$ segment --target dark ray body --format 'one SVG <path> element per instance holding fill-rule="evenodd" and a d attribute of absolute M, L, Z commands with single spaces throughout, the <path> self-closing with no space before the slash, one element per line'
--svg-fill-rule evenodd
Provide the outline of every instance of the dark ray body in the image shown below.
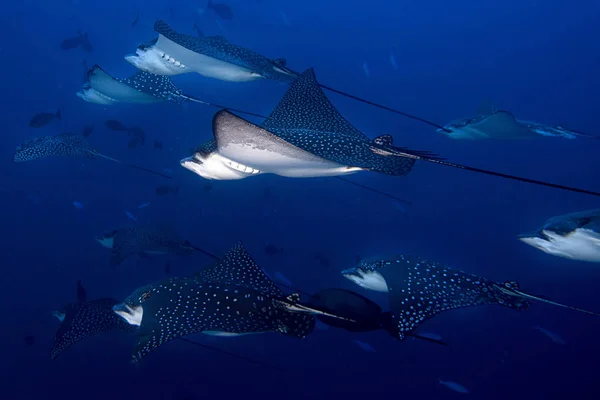
<path fill-rule="evenodd" d="M 160 346 L 176 338 L 199 332 L 215 332 L 227 334 L 240 334 L 270 332 L 278 332 L 290 336 L 302 338 L 311 332 L 315 324 L 314 318 L 295 309 L 297 296 L 284 297 L 283 293 L 264 273 L 239 242 L 220 260 L 192 277 L 170 279 L 161 283 L 147 286 L 136 291 L 120 306 L 115 307 L 115 311 L 128 315 L 142 315 L 141 320 L 132 318 L 140 323 L 139 340 L 133 355 L 134 362 L 138 362 L 146 355 Z"/>
<path fill-rule="evenodd" d="M 100 153 L 87 142 L 84 137 L 70 133 L 63 133 L 53 136 L 47 136 L 31 139 L 17 146 L 13 161 L 16 162 L 23 162 L 50 157 L 83 157 L 91 159 L 102 158 L 120 164 L 170 179 L 171 177 L 155 171 L 139 166 L 121 161 Z"/>
<path fill-rule="evenodd" d="M 160 229 L 155 227 L 138 225 L 133 227 L 119 229 L 106 233 L 103 237 L 96 240 L 106 247 L 111 249 L 110 265 L 118 265 L 127 258 L 134 255 L 146 256 L 172 253 L 188 255 L 194 253 L 197 249 L 191 246 L 187 241 L 182 239 L 175 233 L 167 229 Z"/>
<path fill-rule="evenodd" d="M 64 351 L 77 342 L 87 337 L 93 336 L 101 333 L 119 329 L 126 331 L 131 331 L 136 330 L 134 326 L 128 324 L 112 311 L 112 307 L 118 303 L 118 301 L 110 298 L 102 298 L 94 300 L 73 303 L 68 305 L 58 313 L 65 315 L 55 336 L 51 351 L 51 359 L 55 359 Z"/>

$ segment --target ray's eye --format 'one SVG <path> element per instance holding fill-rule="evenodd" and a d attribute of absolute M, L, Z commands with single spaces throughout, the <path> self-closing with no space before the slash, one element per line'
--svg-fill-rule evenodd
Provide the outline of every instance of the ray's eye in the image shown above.
<path fill-rule="evenodd" d="M 151 292 L 147 292 L 143 293 L 140 297 L 140 301 L 142 302 L 144 302 L 151 296 Z"/>

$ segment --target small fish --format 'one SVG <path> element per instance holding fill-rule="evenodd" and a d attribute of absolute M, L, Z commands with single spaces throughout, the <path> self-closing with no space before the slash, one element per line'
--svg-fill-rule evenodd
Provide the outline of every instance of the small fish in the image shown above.
<path fill-rule="evenodd" d="M 83 129 L 82 134 L 84 137 L 88 137 L 93 133 L 94 125 L 85 125 Z"/>
<path fill-rule="evenodd" d="M 40 113 L 35 115 L 29 122 L 29 126 L 33 128 L 41 128 L 45 126 L 55 119 L 61 120 L 61 113 L 59 109 L 56 113 Z"/>
<path fill-rule="evenodd" d="M 442 380 L 440 378 L 439 383 L 440 384 L 448 388 L 453 391 L 458 392 L 456 393 L 468 394 L 469 392 L 470 391 L 463 386 L 455 382 Z"/>
<path fill-rule="evenodd" d="M 554 332 L 538 326 L 535 326 L 534 329 L 542 333 L 552 340 L 555 344 L 563 345 L 567 344 L 566 343 L 560 335 Z"/>
<path fill-rule="evenodd" d="M 289 287 L 292 285 L 291 281 L 284 276 L 281 272 L 275 272 L 274 276 L 276 280 L 283 284 L 285 286 Z"/>
<path fill-rule="evenodd" d="M 398 67 L 395 56 L 391 51 L 389 56 L 390 62 L 393 68 L 396 70 L 398 69 Z"/>
<path fill-rule="evenodd" d="M 155 140 L 153 143 L 153 148 L 155 149 L 162 150 L 163 148 L 163 143 L 164 142 Z"/>
<path fill-rule="evenodd" d="M 365 351 L 370 352 L 376 352 L 376 350 L 369 344 L 356 339 L 352 341 L 357 344 L 359 347 Z"/>
<path fill-rule="evenodd" d="M 315 260 L 319 262 L 319 264 L 325 267 L 329 267 L 331 264 L 331 260 L 325 255 L 321 253 L 317 253 L 314 258 Z"/>
<path fill-rule="evenodd" d="M 211 9 L 221 18 L 227 20 L 232 20 L 233 18 L 233 13 L 230 7 L 224 4 L 217 3 L 213 3 L 212 0 L 208 0 L 207 9 Z"/>
<path fill-rule="evenodd" d="M 65 39 L 61 42 L 60 47 L 63 50 L 69 50 L 74 49 L 80 46 L 87 52 L 93 52 L 93 47 L 90 42 L 87 33 L 83 33 L 78 30 L 77 36 Z"/>
<path fill-rule="evenodd" d="M 79 210 L 83 210 L 84 209 L 84 205 L 80 202 L 79 201 L 75 201 L 71 204 L 73 204 L 75 208 Z"/>
<path fill-rule="evenodd" d="M 122 132 L 130 132 L 130 129 L 119 121 L 115 120 L 106 120 L 105 122 L 105 126 L 109 129 L 113 131 Z"/>
<path fill-rule="evenodd" d="M 363 64 L 363 69 L 366 77 L 369 78 L 370 78 L 370 73 L 368 65 L 366 61 Z"/>
<path fill-rule="evenodd" d="M 126 216 L 130 219 L 135 222 L 137 222 L 137 218 L 130 212 L 126 210 L 125 212 L 124 212 Z"/>
<path fill-rule="evenodd" d="M 156 195 L 160 196 L 164 196 L 173 193 L 173 194 L 177 194 L 178 193 L 179 187 L 175 187 L 167 185 L 159 185 L 161 186 L 156 187 L 155 191 Z"/>
<path fill-rule="evenodd" d="M 138 12 L 134 20 L 132 21 L 131 26 L 132 28 L 136 26 L 138 24 L 139 20 L 139 14 Z"/>
<path fill-rule="evenodd" d="M 138 209 L 141 209 L 147 207 L 152 203 L 149 202 L 145 202 L 141 204 L 138 207 Z"/>
<path fill-rule="evenodd" d="M 272 244 L 267 244 L 269 245 L 265 246 L 264 250 L 267 255 L 272 256 L 280 253 L 284 251 L 283 250 L 282 248 L 279 248 Z"/>
<path fill-rule="evenodd" d="M 196 23 L 194 23 L 193 28 L 196 32 L 198 37 L 203 38 L 205 36 L 201 29 L 199 27 Z"/>
<path fill-rule="evenodd" d="M 30 335 L 24 337 L 24 341 L 27 346 L 33 346 L 35 343 L 35 337 Z"/>

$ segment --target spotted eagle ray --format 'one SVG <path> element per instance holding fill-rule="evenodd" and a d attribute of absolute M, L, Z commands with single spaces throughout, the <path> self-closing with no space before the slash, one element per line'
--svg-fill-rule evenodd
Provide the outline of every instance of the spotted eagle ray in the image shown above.
<path fill-rule="evenodd" d="M 132 227 L 113 230 L 96 239 L 102 246 L 111 250 L 110 266 L 118 265 L 125 259 L 136 254 L 142 257 L 148 257 L 154 255 L 163 255 L 170 253 L 189 255 L 197 251 L 206 254 L 210 254 L 199 248 L 194 246 L 188 241 L 181 238 L 174 232 L 169 229 L 150 226 L 137 225 Z"/>
<path fill-rule="evenodd" d="M 14 162 L 23 162 L 50 157 L 83 157 L 91 159 L 102 158 L 156 175 L 169 179 L 172 178 L 159 172 L 155 171 L 139 166 L 121 161 L 100 153 L 95 149 L 81 136 L 71 133 L 64 133 L 52 136 L 46 136 L 34 138 L 19 145 L 13 158 Z"/>
<path fill-rule="evenodd" d="M 594 136 L 575 131 L 571 131 L 559 126 L 546 125 L 538 122 L 519 120 L 510 112 L 505 110 L 499 110 L 492 104 L 486 104 L 479 109 L 474 117 L 458 120 L 436 130 L 450 138 L 459 140 L 464 139 L 470 140 L 487 139 L 508 139 L 531 138 L 542 136 L 551 137 L 561 137 L 570 139 L 574 139 L 578 136 L 593 138 L 599 138 Z"/>
<path fill-rule="evenodd" d="M 525 243 L 554 256 L 575 260 L 591 262 L 600 262 L 600 208 L 558 216 L 548 219 L 542 228 L 532 233 L 524 233 L 519 235 L 518 238 Z"/>
<path fill-rule="evenodd" d="M 565 305 L 520 291 L 519 283 L 513 281 L 496 282 L 474 275 L 454 270 L 440 264 L 415 257 L 399 255 L 393 257 L 364 259 L 360 261 L 357 267 L 342 271 L 343 276 L 365 289 L 388 293 L 390 311 L 384 324 L 387 330 L 397 338 L 402 339 L 426 321 L 447 310 L 483 305 L 495 304 L 518 310 L 526 310 L 533 300 L 597 316 L 600 314 Z"/>
<path fill-rule="evenodd" d="M 122 303 L 114 307 L 114 311 L 130 324 L 140 327 L 138 341 L 133 353 L 133 360 L 136 364 L 147 354 L 173 339 L 200 332 L 221 336 L 236 336 L 242 334 L 277 332 L 291 337 L 303 338 L 311 332 L 315 325 L 315 320 L 311 313 L 318 311 L 302 305 L 298 301 L 299 297 L 296 293 L 285 297 L 283 293 L 266 275 L 246 251 L 239 241 L 226 254 L 222 259 L 193 276 L 181 278 L 173 278 L 157 284 L 148 285 L 137 290 Z"/>
<path fill-rule="evenodd" d="M 135 55 L 127 55 L 125 59 L 141 70 L 155 74 L 169 76 L 195 72 L 207 77 L 234 82 L 242 82 L 265 78 L 288 82 L 294 81 L 296 75 L 285 69 L 285 60 L 271 60 L 246 48 L 231 43 L 225 38 L 221 36 L 210 36 L 198 37 L 182 34 L 175 31 L 163 21 L 159 20 L 154 24 L 154 29 L 159 35 L 157 39 L 138 47 Z"/>
<path fill-rule="evenodd" d="M 77 295 L 78 301 L 67 305 L 60 310 L 52 312 L 61 322 L 60 326 L 56 334 L 52 345 L 51 354 L 51 359 L 54 360 L 64 351 L 84 338 L 115 330 L 132 331 L 136 329 L 113 313 L 113 307 L 120 302 L 110 298 L 101 298 L 89 301 L 83 293 L 84 289 L 79 280 L 77 286 Z"/>
<path fill-rule="evenodd" d="M 391 135 L 382 135 L 372 140 L 350 124 L 333 106 L 317 82 L 313 69 L 308 69 L 294 81 L 270 116 L 259 126 L 241 118 L 226 110 L 219 111 L 213 118 L 213 131 L 214 141 L 208 141 L 195 150 L 194 155 L 181 160 L 181 166 L 207 179 L 235 180 L 266 173 L 271 173 L 286 177 L 318 177 L 346 175 L 362 171 L 370 171 L 399 176 L 407 175 L 418 160 L 454 168 L 570 191 L 600 196 L 597 192 L 482 169 L 446 161 L 429 152 L 394 146 Z"/>
<path fill-rule="evenodd" d="M 129 55 L 124 58 L 139 69 L 159 75 L 177 75 L 186 73 L 195 72 L 207 77 L 232 82 L 245 82 L 263 78 L 272 79 L 288 83 L 293 81 L 299 74 L 288 67 L 285 58 L 270 59 L 251 50 L 231 43 L 225 38 L 221 36 L 209 36 L 195 37 L 178 33 L 162 20 L 155 21 L 154 29 L 160 36 L 139 46 L 134 55 Z M 319 83 L 322 88 L 338 94 L 435 127 L 439 129 L 446 129 L 440 125 L 423 118 L 371 101 Z"/>

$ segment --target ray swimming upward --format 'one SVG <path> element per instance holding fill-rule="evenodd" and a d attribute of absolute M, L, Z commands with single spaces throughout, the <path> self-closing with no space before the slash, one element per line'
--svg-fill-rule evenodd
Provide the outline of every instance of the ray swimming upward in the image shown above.
<path fill-rule="evenodd" d="M 482 169 L 446 161 L 429 152 L 412 150 L 394 146 L 391 135 L 383 135 L 371 140 L 349 123 L 335 108 L 327 98 L 318 84 L 313 70 L 309 68 L 290 87 L 270 116 L 259 127 L 225 110 L 218 112 L 213 119 L 214 143 L 208 142 L 201 146 L 194 155 L 181 161 L 182 166 L 207 179 L 237 180 L 265 173 L 271 173 L 287 177 L 320 177 L 346 175 L 360 171 L 370 171 L 393 175 L 408 175 L 417 160 L 436 164 L 564 190 L 600 196 L 597 192 Z"/>
<path fill-rule="evenodd" d="M 136 328 L 128 324 L 116 315 L 114 313 L 112 309 L 119 301 L 109 298 L 103 298 L 87 301 L 85 290 L 79 280 L 77 283 L 77 297 L 78 301 L 67 305 L 60 310 L 52 312 L 61 322 L 60 326 L 56 334 L 52 345 L 51 354 L 51 359 L 54 360 L 64 351 L 82 339 L 102 333 L 114 330 L 132 331 Z"/>
<path fill-rule="evenodd" d="M 360 286 L 368 290 L 388 293 L 390 308 L 386 327 L 391 334 L 402 339 L 424 322 L 444 311 L 455 309 L 482 305 L 497 304 L 517 310 L 524 310 L 528 308 L 531 300 L 538 301 L 594 315 L 599 314 L 547 300 L 521 291 L 518 283 L 512 281 L 504 282 L 496 282 L 474 275 L 451 269 L 441 264 L 414 257 L 400 255 L 391 257 L 363 259 L 356 267 L 342 271 L 343 276 Z"/>
<path fill-rule="evenodd" d="M 313 330 L 316 321 L 311 314 L 321 312 L 299 304 L 299 295 L 293 294 L 285 297 L 283 293 L 266 275 L 246 251 L 239 241 L 226 254 L 223 258 L 194 276 L 182 278 L 173 278 L 161 283 L 148 285 L 137 290 L 121 304 L 114 307 L 114 311 L 129 323 L 140 327 L 139 338 L 133 354 L 133 361 L 138 362 L 147 354 L 173 339 L 199 332 L 220 336 L 236 336 L 242 334 L 277 332 L 291 337 L 303 338 Z"/>
<path fill-rule="evenodd" d="M 63 133 L 53 136 L 45 136 L 32 139 L 17 146 L 15 154 L 13 158 L 14 162 L 24 162 L 49 157 L 83 157 L 91 159 L 102 158 L 109 160 L 113 162 L 137 169 L 169 179 L 170 177 L 159 172 L 115 159 L 98 152 L 82 137 L 78 135 L 70 133 Z"/>
<path fill-rule="evenodd" d="M 111 249 L 110 265 L 119 265 L 122 261 L 131 256 L 136 255 L 143 257 L 149 257 L 155 255 L 163 255 L 170 253 L 189 255 L 197 251 L 206 254 L 210 254 L 201 249 L 190 244 L 188 241 L 181 238 L 174 232 L 166 227 L 161 227 L 137 225 L 133 227 L 117 229 L 106 233 L 101 237 L 96 239 L 102 246 Z"/>

